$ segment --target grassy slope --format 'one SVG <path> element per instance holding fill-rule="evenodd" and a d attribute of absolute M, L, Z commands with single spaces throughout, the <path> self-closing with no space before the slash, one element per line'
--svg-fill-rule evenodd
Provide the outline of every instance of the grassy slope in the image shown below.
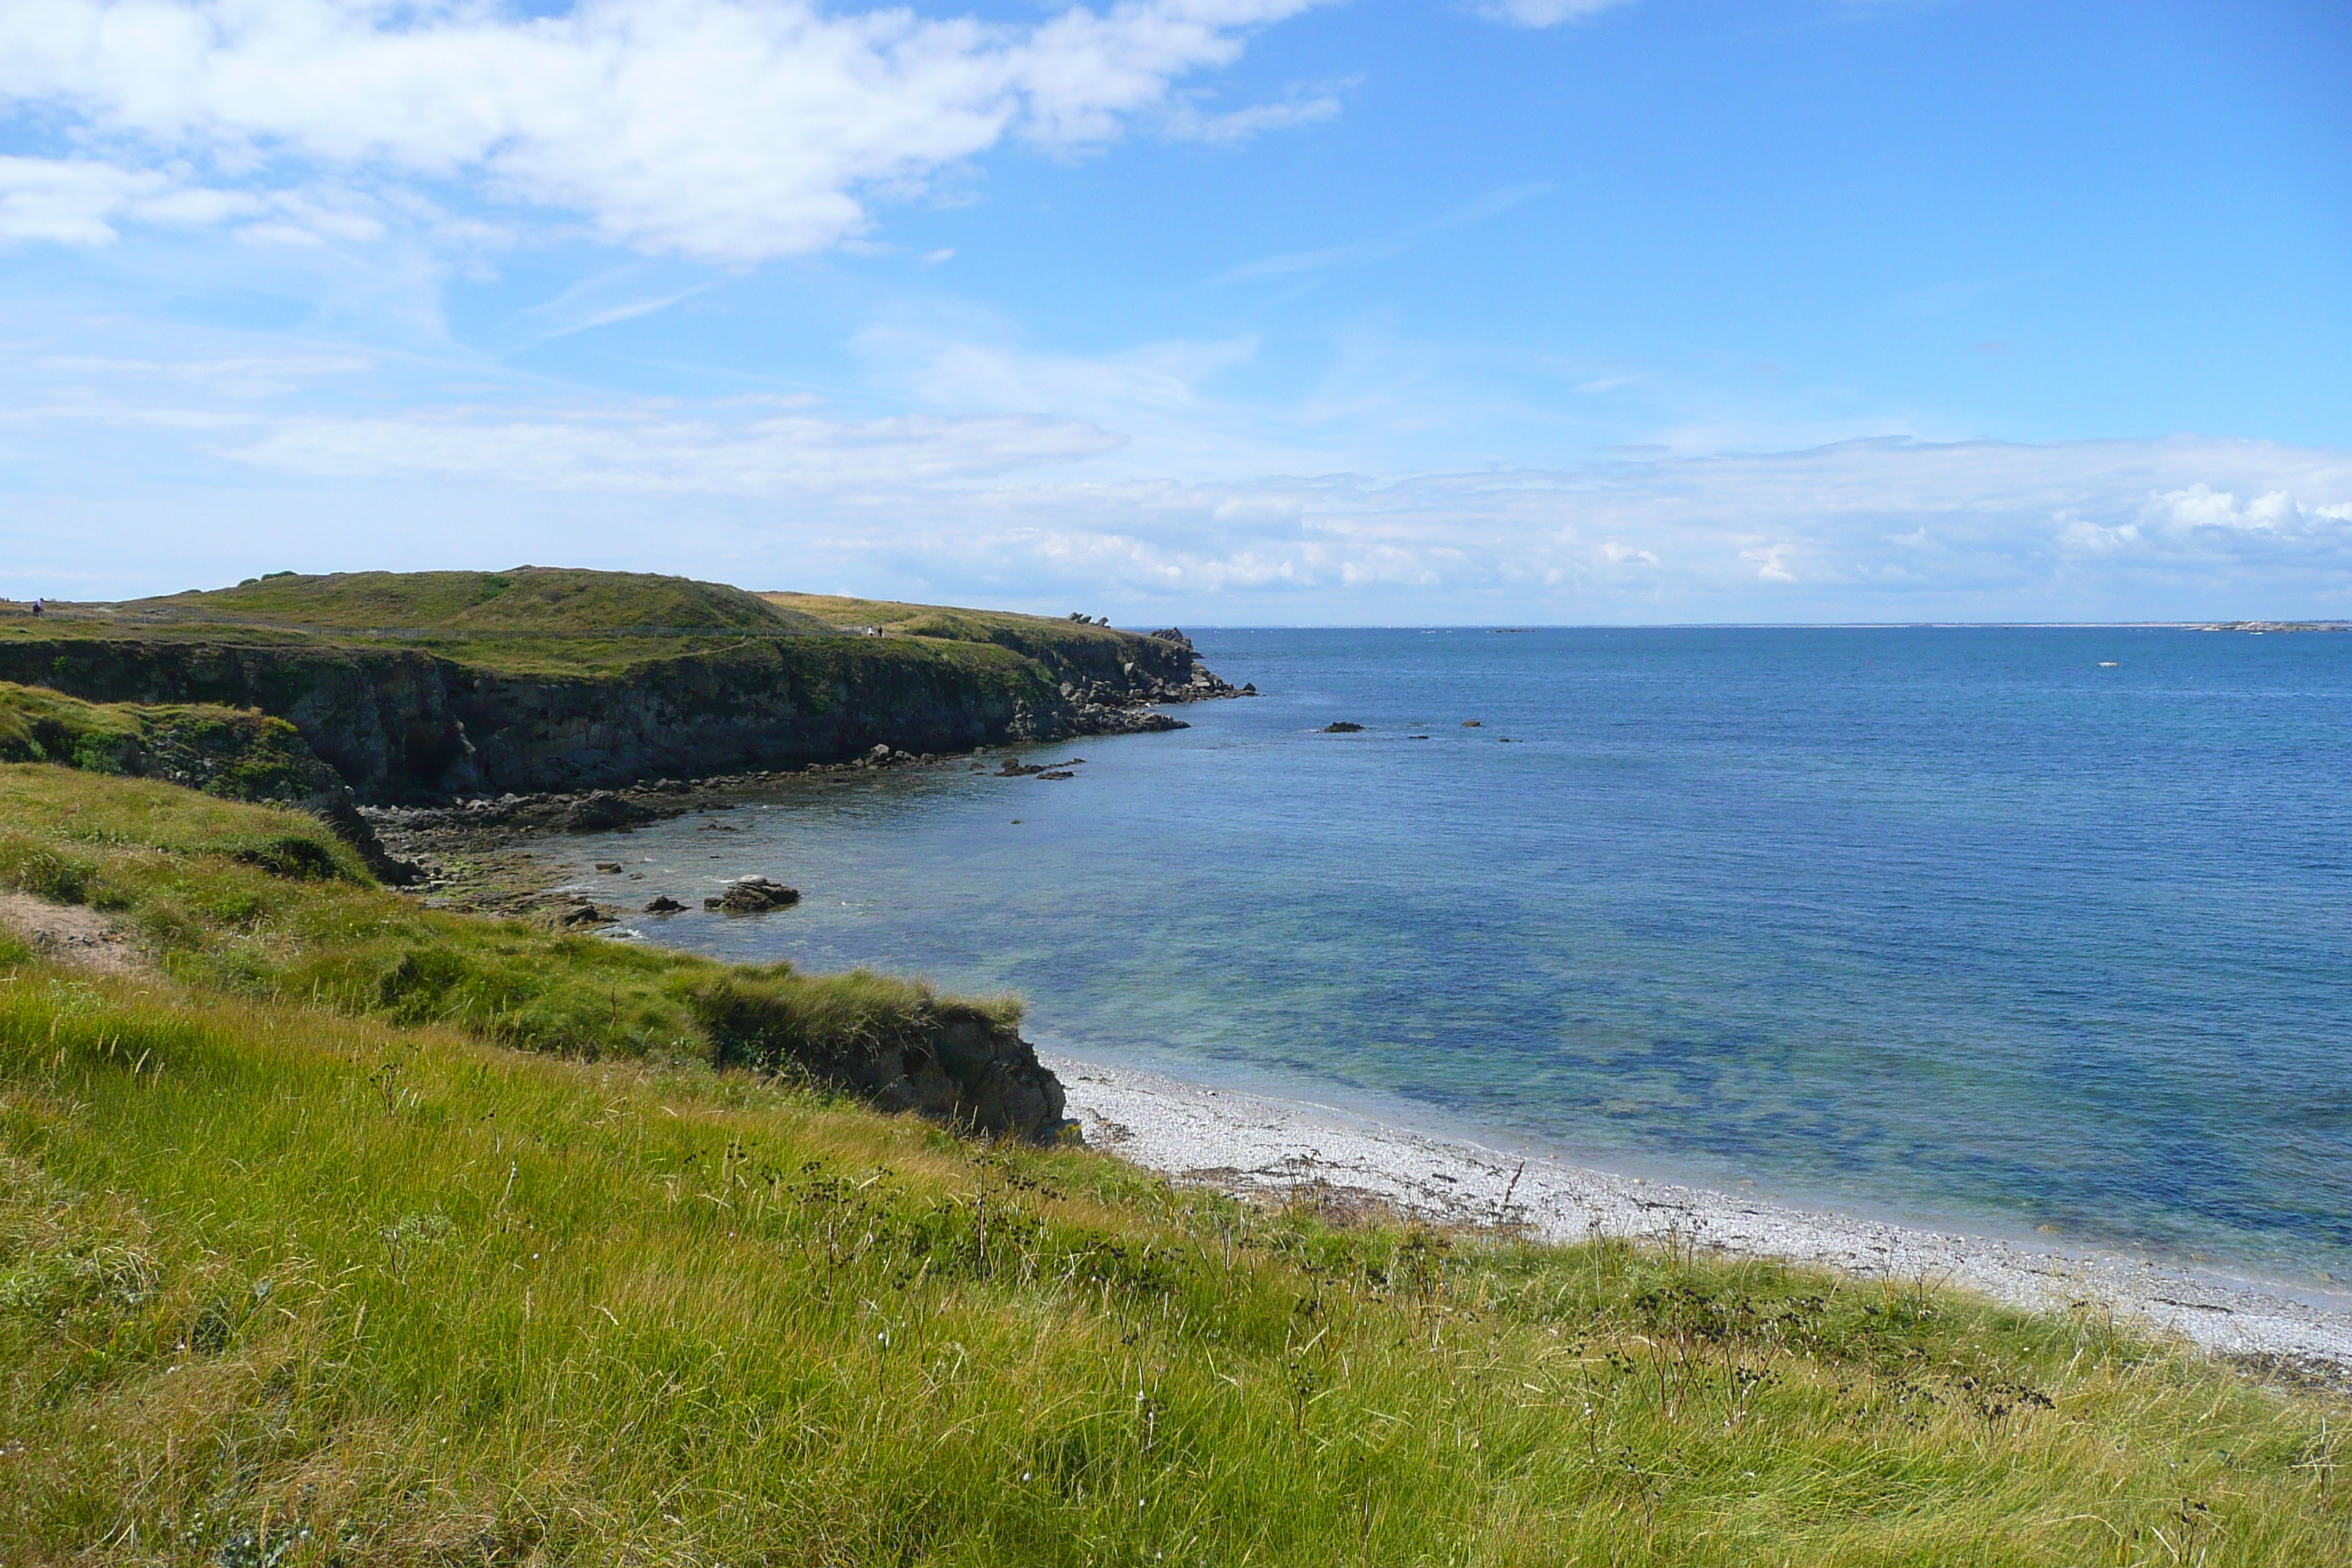
<path fill-rule="evenodd" d="M 1948 1293 L 1597 1244 L 1560 1249 L 1249 1211 L 1084 1152 L 984 1148 L 781 1084 L 663 1060 L 651 1037 L 635 1061 L 521 1055 L 483 1042 L 496 1019 L 458 1010 L 441 1024 L 303 987 L 304 965 L 377 962 L 420 932 L 446 952 L 598 987 L 630 965 L 713 966 L 396 906 L 344 863 L 308 879 L 252 858 L 301 819 L 149 784 L 20 766 L 0 770 L 0 879 L 111 905 L 166 946 L 170 979 L 95 984 L 45 967 L 0 938 L 0 1561 L 1133 1563 L 2330 1563 L 2352 1561 L 2339 1403 L 2263 1389 L 2082 1317 L 2022 1319 Z"/>
<path fill-rule="evenodd" d="M 1003 612 L 783 592 L 766 592 L 759 596 L 779 608 L 839 627 L 878 626 L 895 636 L 1003 647 L 1031 658 L 1062 658 L 1083 664 L 1133 656 L 1125 650 L 1136 641 L 1136 634 L 1060 618 Z"/>
<path fill-rule="evenodd" d="M 88 703 L 45 689 L 0 681 L 0 762 L 54 761 L 100 773 L 166 775 L 225 798 L 297 800 L 339 787 L 341 780 L 311 753 L 292 724 L 252 710 L 201 704 L 153 705 Z"/>
<path fill-rule="evenodd" d="M 783 594 L 755 595 L 731 586 L 647 574 L 528 567 L 507 572 L 371 573 L 275 576 L 216 591 L 198 591 L 115 605 L 55 605 L 37 618 L 24 604 L 0 604 L 0 638 L 45 640 L 125 637 L 298 647 L 339 644 L 416 646 L 478 668 L 511 674 L 615 674 L 654 660 L 726 649 L 749 640 L 831 638 L 843 627 L 881 624 L 900 634 L 876 647 L 833 648 L 835 658 L 924 664 L 982 672 L 1008 672 L 1047 650 L 1091 649 L 1100 658 L 1132 635 L 1038 616 Z M 816 646 L 795 642 L 797 658 L 817 658 Z"/>
<path fill-rule="evenodd" d="M 529 566 L 499 574 L 467 572 L 371 573 L 277 576 L 215 591 L 188 593 L 125 604 L 125 614 L 180 620 L 339 630 L 403 630 L 456 634 L 500 631 L 580 636 L 627 628 L 814 634 L 830 628 L 811 617 L 792 615 L 743 590 L 677 577 Z"/>
<path fill-rule="evenodd" d="M 926 987 L 868 974 L 803 978 L 784 965 L 726 966 L 692 955 L 425 909 L 374 885 L 356 855 L 311 816 L 265 806 L 232 805 L 164 784 L 85 774 L 58 766 L 0 765 L 0 885 L 108 911 L 136 935 L 169 978 L 213 992 L 412 1024 L 452 1026 L 485 1040 L 575 1056 L 671 1060 L 763 1054 L 730 1023 L 752 995 L 762 1016 L 792 1032 L 768 1045 L 829 1060 L 867 1038 L 901 1036 L 944 1009 L 973 1009 L 1006 1023 L 1018 1022 L 1012 1004 L 936 998 Z"/>

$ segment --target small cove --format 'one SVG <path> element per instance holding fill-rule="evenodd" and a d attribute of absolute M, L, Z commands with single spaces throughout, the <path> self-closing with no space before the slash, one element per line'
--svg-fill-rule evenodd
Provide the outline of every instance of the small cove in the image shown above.
<path fill-rule="evenodd" d="M 1006 780 L 962 765 L 788 786 L 767 800 L 624 833 L 548 842 L 570 877 L 610 897 L 678 896 L 690 912 L 632 923 L 650 939 L 731 958 L 920 973 L 952 990 L 1022 993 L 1043 1047 L 1557 1150 L 1581 1162 L 1827 1204 L 2316 1280 L 2352 1279 L 2352 832 L 2338 799 L 2352 746 L 2352 636 L 2246 637 L 2119 627 L 1583 631 L 1195 631 L 1211 667 L 1269 695 L 1179 710 L 1190 731 L 1040 747 L 1030 761 L 1086 757 L 1070 781 Z M 699 900 L 727 877 L 756 871 L 802 888 L 800 909 L 742 920 L 703 914 Z M 624 861 L 643 881 L 593 874 L 596 860 Z"/>

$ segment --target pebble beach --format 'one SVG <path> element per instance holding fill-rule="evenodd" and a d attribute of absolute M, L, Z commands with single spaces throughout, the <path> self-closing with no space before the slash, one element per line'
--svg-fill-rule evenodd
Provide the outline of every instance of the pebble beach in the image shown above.
<path fill-rule="evenodd" d="M 1793 1207 L 1748 1196 L 1578 1168 L 1548 1155 L 1524 1155 L 1361 1118 L 1337 1109 L 1202 1086 L 1156 1074 L 1040 1053 L 1066 1087 L 1069 1115 L 1079 1121 L 1088 1143 L 1172 1177 L 1243 1196 L 1277 1199 L 1302 1192 L 1388 1208 L 1440 1225 L 1507 1228 L 1550 1242 L 1609 1236 L 1822 1266 L 1858 1279 L 1958 1286 L 2021 1310 L 2103 1312 L 2226 1356 L 2252 1359 L 2332 1382 L 2352 1382 L 2352 1299 L 2175 1268 L 2120 1252 L 2083 1250 L 1901 1226 L 1854 1215 Z"/>

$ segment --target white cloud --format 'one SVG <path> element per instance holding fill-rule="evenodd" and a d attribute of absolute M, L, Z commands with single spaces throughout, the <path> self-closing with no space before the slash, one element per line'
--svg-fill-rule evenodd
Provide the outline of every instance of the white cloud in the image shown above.
<path fill-rule="evenodd" d="M 530 17 L 461 0 L 51 0 L 12 9 L 0 65 L 0 100 L 61 119 L 116 160 L 12 160 L 0 173 L 0 234 L 81 244 L 105 243 L 118 221 L 192 221 L 208 199 L 217 218 L 236 216 L 261 198 L 204 191 L 186 162 L 293 188 L 343 178 L 455 184 L 495 197 L 583 213 L 603 238 L 643 249 L 733 262 L 813 250 L 852 239 L 867 226 L 871 201 L 917 195 L 943 170 L 1014 136 L 1052 148 L 1113 139 L 1134 116 L 1170 110 L 1173 83 L 1236 58 L 1249 31 L 1301 10 L 1315 0 L 1124 0 L 1099 13 L 1076 6 L 1026 28 L 892 10 L 830 14 L 801 0 L 586 0 L 563 16 Z M 247 232 L 258 241 L 357 237 L 383 214 L 285 215 Z M 1320 109 L 1281 104 L 1234 129 L 1318 118 Z"/>
<path fill-rule="evenodd" d="M 940 408 L 1013 413 L 1057 412 L 1127 426 L 1175 411 L 1195 418 L 1211 413 L 1199 387 L 1206 378 L 1252 359 L 1258 346 L 1254 336 L 1216 342 L 1171 341 L 1108 355 L 1085 356 L 1024 352 L 1017 347 L 902 325 L 872 327 L 858 334 L 854 344 L 879 384 L 922 405 Z"/>
<path fill-rule="evenodd" d="M 1627 2 L 1627 0 L 1487 0 L 1472 7 L 1480 15 L 1493 20 L 1532 28 L 1547 27 L 1585 17 Z"/>
<path fill-rule="evenodd" d="M 2352 452 L 2209 438 L 2026 444 L 1883 438 L 1713 457 L 1655 444 L 1565 465 L 1472 470 L 1414 461 L 1379 421 L 1321 426 L 1297 410 L 1224 402 L 1206 389 L 1255 352 L 1251 340 L 1165 343 L 1096 359 L 1036 354 L 904 324 L 857 340 L 872 393 L 931 413 L 877 418 L 835 414 L 805 395 L 709 401 L 587 399 L 520 381 L 439 395 L 433 407 L 400 410 L 368 379 L 448 372 L 289 345 L 279 354 L 215 348 L 181 360 L 53 352 L 22 342 L 15 360 L 31 378 L 0 406 L 0 456 L 46 517 L 109 507 L 151 479 L 169 502 L 105 525 L 110 550 L 129 574 L 171 539 L 215 537 L 194 515 L 215 506 L 228 537 L 261 538 L 270 519 L 386 508 L 433 520 L 442 552 L 631 564 L 787 585 L 816 581 L 919 597 L 1024 603 L 1079 596 L 1131 614 L 1224 621 L 2137 619 L 2352 614 Z M 616 274 L 544 312 L 567 321 L 636 297 L 643 281 Z M 531 516 L 608 519 L 607 534 L 526 531 Z M 1351 450 L 1399 462 L 1390 474 L 1344 471 Z M 299 387 L 306 399 L 286 414 L 265 398 Z M 315 540 L 306 562 L 333 564 Z"/>
<path fill-rule="evenodd" d="M 37 240 L 85 246 L 110 244 L 118 238 L 117 224 L 127 221 L 154 224 L 207 224 L 260 210 L 264 203 L 243 194 L 193 188 L 163 171 L 121 168 L 91 159 L 51 159 L 0 155 L 0 239 Z"/>
<path fill-rule="evenodd" d="M 1764 456 L 1614 461 L 1572 469 L 1372 478 L 1090 480 L 1081 477 L 1120 441 L 1095 424 L 1013 415 L 837 422 L 805 416 L 735 418 L 705 407 L 593 418 L 290 420 L 226 449 L 246 464 L 356 479 L 426 475 L 528 489 L 758 498 L 803 542 L 833 540 L 886 578 L 894 562 L 920 561 L 928 582 L 1017 583 L 1024 593 L 1083 592 L 1236 620 L 1362 616 L 1382 606 L 1407 618 L 1660 619 L 2126 618 L 2244 613 L 2352 613 L 2352 455 L 2230 441 L 1930 444 L 1874 440 Z"/>
<path fill-rule="evenodd" d="M 1266 132 L 1315 123 L 1339 117 L 1343 104 L 1335 93 L 1318 93 L 1222 112 L 1210 112 L 1190 100 L 1175 105 L 1163 122 L 1160 133 L 1169 140 L 1196 142 L 1215 144 L 1234 144 Z"/>

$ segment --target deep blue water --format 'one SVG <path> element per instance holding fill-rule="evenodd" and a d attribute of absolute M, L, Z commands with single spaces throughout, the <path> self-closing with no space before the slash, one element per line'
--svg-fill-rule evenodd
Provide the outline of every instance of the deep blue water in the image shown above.
<path fill-rule="evenodd" d="M 2131 1246 L 2298 1277 L 2352 1275 L 2352 636 L 2203 634 L 2166 629 L 1916 629 L 1216 631 L 1195 636 L 1213 668 L 1268 695 L 1184 709 L 1191 731 L 1039 749 L 1030 760 L 1090 759 L 1065 784 L 934 771 L 780 792 L 769 804 L 566 846 L 570 859 L 626 858 L 647 877 L 626 890 L 698 896 L 730 874 L 762 871 L 802 887 L 808 901 L 786 915 L 638 921 L 653 938 L 724 955 L 924 973 L 947 987 L 1025 994 L 1033 1039 L 1072 1053 L 1482 1130 L 1595 1162 L 1909 1215 Z M 1333 719 L 1367 724 L 1360 735 L 1316 732 Z"/>

